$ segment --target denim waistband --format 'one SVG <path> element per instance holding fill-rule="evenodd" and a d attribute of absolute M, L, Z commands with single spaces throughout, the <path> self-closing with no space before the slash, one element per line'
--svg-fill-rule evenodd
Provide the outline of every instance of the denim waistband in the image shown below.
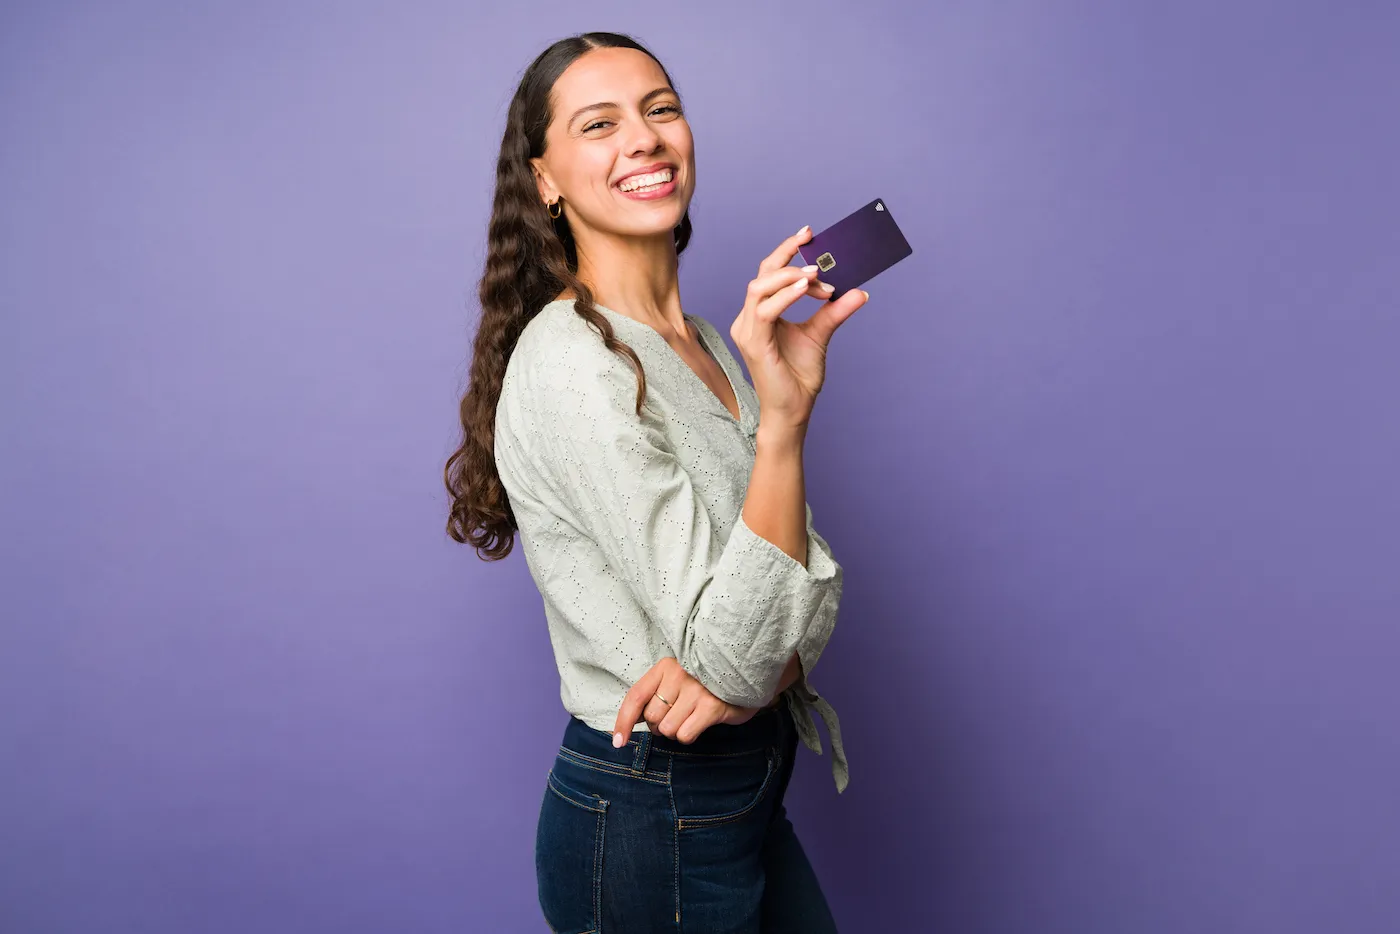
<path fill-rule="evenodd" d="M 572 715 L 565 729 L 562 746 L 573 751 L 632 769 L 645 770 L 650 752 L 675 753 L 687 756 L 724 756 L 760 750 L 785 741 L 789 735 L 795 733 L 795 726 L 786 704 L 764 708 L 743 724 L 716 724 L 709 727 L 692 743 L 687 744 L 648 730 L 636 731 L 630 734 L 627 744 L 620 748 L 613 747 L 611 733 L 595 730 Z"/>

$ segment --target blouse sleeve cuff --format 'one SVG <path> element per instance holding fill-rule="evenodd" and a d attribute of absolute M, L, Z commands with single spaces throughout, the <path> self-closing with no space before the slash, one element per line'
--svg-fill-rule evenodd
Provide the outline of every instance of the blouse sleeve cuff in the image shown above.
<path fill-rule="evenodd" d="M 822 584 L 835 580 L 839 568 L 823 541 L 808 525 L 807 532 L 807 562 L 805 566 L 767 539 L 759 535 L 747 524 L 741 510 L 731 535 L 734 540 L 730 543 L 731 547 L 737 546 L 739 550 L 757 556 L 774 571 L 790 575 L 811 584 Z"/>

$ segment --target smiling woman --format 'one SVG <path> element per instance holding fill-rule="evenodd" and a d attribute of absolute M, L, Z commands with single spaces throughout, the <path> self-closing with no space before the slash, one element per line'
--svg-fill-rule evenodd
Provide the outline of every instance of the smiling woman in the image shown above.
<path fill-rule="evenodd" d="M 614 245 L 633 237 L 633 248 L 650 244 L 647 260 L 655 262 L 668 253 L 678 253 L 683 246 L 658 240 L 654 233 L 677 228 L 684 222 L 695 183 L 693 139 L 676 90 L 660 63 L 641 50 L 624 46 L 598 48 L 574 61 L 552 90 L 553 106 L 568 114 L 564 119 L 552 121 L 546 133 L 543 151 L 529 160 L 540 198 L 555 207 L 561 225 L 577 236 L 582 226 L 586 237 L 607 237 Z M 616 197 L 638 204 L 638 211 L 619 211 Z M 586 254 L 579 276 L 592 282 Z M 638 158 L 649 151 L 662 156 L 639 163 Z"/>
<path fill-rule="evenodd" d="M 697 181 L 693 140 L 678 91 L 660 62 L 634 40 L 614 33 L 586 33 L 550 45 L 527 69 L 511 103 L 501 147 L 469 386 L 460 406 L 464 442 L 447 463 L 445 479 L 453 501 L 448 533 L 492 561 L 510 554 L 517 530 L 543 603 L 568 718 L 553 766 L 541 780 L 535 853 L 540 906 L 553 931 L 834 932 L 825 897 L 783 805 L 799 742 L 821 753 L 814 710 L 831 732 L 833 773 L 842 791 L 848 776 L 836 713 L 806 680 L 832 634 L 842 589 L 842 568 L 813 526 L 804 495 L 802 447 L 831 332 L 862 303 L 856 296 L 831 302 L 800 326 L 781 320 L 781 313 L 802 295 L 827 298 L 813 268 L 788 265 L 811 232 L 805 227 L 762 260 L 732 330 L 759 388 L 751 386 L 714 325 L 681 311 L 676 267 L 692 231 L 688 208 Z"/>

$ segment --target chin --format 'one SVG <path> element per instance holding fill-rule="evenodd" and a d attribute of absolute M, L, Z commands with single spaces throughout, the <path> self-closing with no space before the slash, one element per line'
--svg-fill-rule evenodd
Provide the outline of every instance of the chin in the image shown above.
<path fill-rule="evenodd" d="M 673 236 L 675 229 L 681 222 L 684 216 L 684 211 L 676 215 L 674 221 L 650 222 L 619 231 L 629 236 L 641 238 L 656 237 L 668 237 Z"/>
<path fill-rule="evenodd" d="M 677 204 L 673 201 L 666 205 L 658 204 L 653 206 L 651 210 L 635 210 L 634 205 L 621 211 L 612 212 L 608 220 L 613 221 L 603 228 L 609 230 L 612 234 L 634 238 L 643 238 L 671 236 L 685 216 L 689 203 L 688 199 L 684 204 Z"/>

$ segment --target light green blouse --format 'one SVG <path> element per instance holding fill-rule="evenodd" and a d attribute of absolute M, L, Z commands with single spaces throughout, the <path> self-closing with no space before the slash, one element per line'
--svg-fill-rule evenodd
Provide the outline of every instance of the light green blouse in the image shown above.
<path fill-rule="evenodd" d="M 749 528 L 741 516 L 754 460 L 760 401 L 718 331 L 703 318 L 685 315 L 729 378 L 741 411 L 739 420 L 654 328 L 610 309 L 594 306 L 613 323 L 616 336 L 635 350 L 647 374 L 647 391 L 641 417 L 635 413 L 637 378 L 628 360 L 606 349 L 599 334 L 574 312 L 572 300 L 555 300 L 527 323 L 509 360 L 496 413 L 494 457 L 518 526 L 526 562 L 542 597 L 565 709 L 594 729 L 611 732 L 624 694 L 658 659 L 670 655 L 719 699 L 745 707 L 763 706 L 773 699 L 788 658 L 798 652 L 805 676 L 783 693 L 804 744 L 820 755 L 823 748 L 810 711 L 821 716 L 831 737 L 833 771 L 838 792 L 847 787 L 848 771 L 836 713 L 808 682 L 836 624 L 843 574 L 807 509 L 807 567 Z"/>

